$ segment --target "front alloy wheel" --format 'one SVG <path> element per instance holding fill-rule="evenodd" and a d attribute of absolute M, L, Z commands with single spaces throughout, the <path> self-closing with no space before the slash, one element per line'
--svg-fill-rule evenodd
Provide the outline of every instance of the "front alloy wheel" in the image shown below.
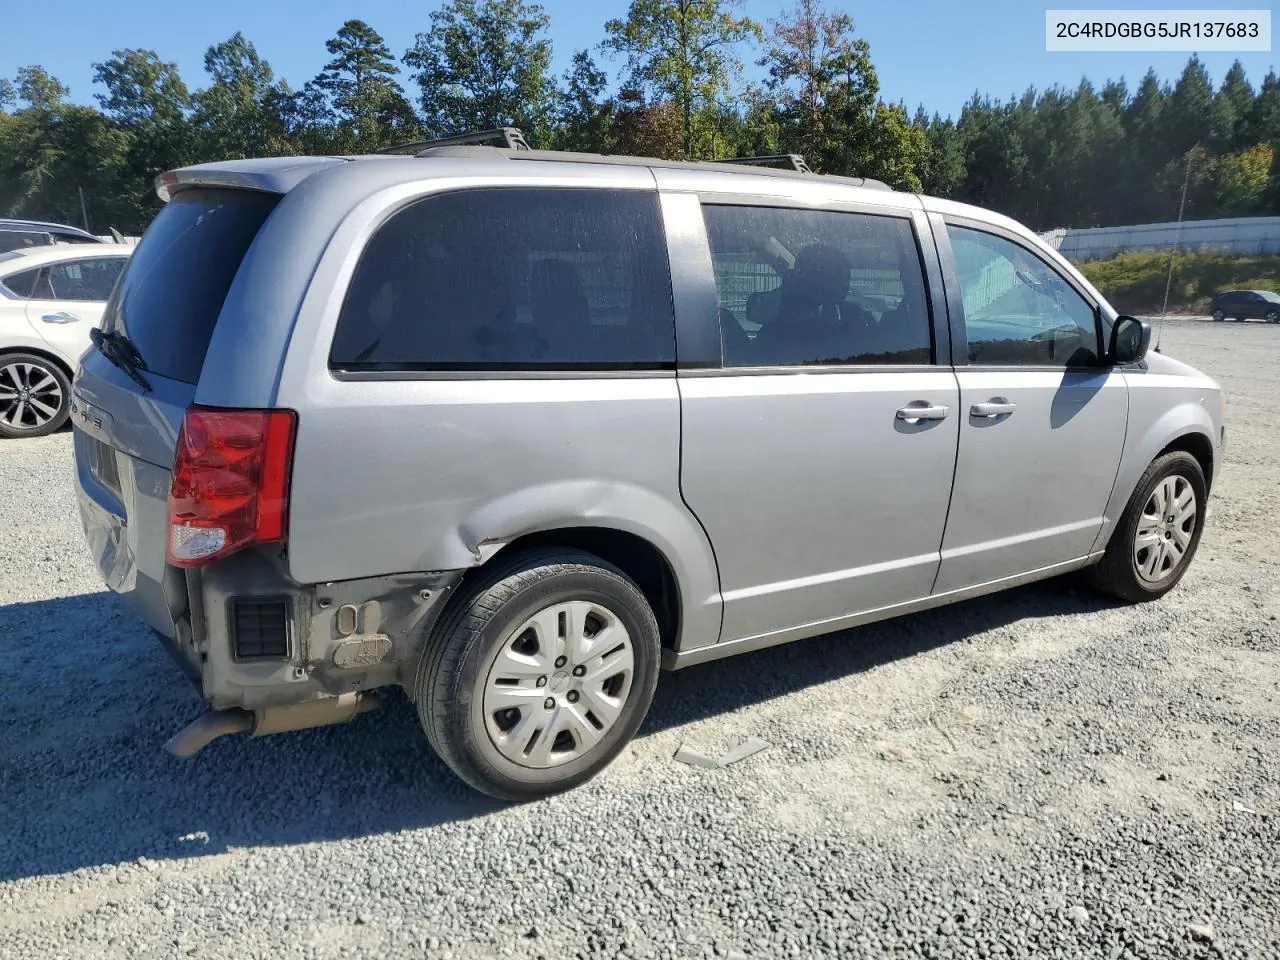
<path fill-rule="evenodd" d="M 1225 320 L 1225 315 L 1224 311 L 1220 310 L 1214 310 L 1212 313 L 1212 319 L 1216 322 L 1221 322 Z"/>
<path fill-rule="evenodd" d="M 1267 323 L 1280 323 L 1280 311 L 1271 310 L 1266 313 L 1264 318 Z"/>
<path fill-rule="evenodd" d="M 1110 538 L 1103 557 L 1089 572 L 1094 584 L 1108 594 L 1130 602 L 1143 602 L 1163 596 L 1178 583 L 1187 570 L 1196 551 L 1204 525 L 1207 484 L 1203 468 L 1197 459 L 1185 451 L 1171 451 L 1153 461 L 1138 483 Z"/>
<path fill-rule="evenodd" d="M 1195 492 L 1186 478 L 1178 474 L 1163 478 L 1152 492 L 1141 514 L 1133 544 L 1133 555 L 1135 570 L 1144 582 L 1157 586 L 1176 573 L 1186 557 L 1196 530 L 1197 508 Z"/>

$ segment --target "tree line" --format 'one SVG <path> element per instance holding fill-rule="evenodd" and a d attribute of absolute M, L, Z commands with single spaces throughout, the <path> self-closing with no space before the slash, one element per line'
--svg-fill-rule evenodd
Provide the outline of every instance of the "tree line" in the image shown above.
<path fill-rule="evenodd" d="M 1004 101 L 975 94 L 955 119 L 884 99 L 868 45 L 848 14 L 808 0 L 766 25 L 742 15 L 736 0 L 632 0 L 625 17 L 606 22 L 598 46 L 575 52 L 563 77 L 552 73 L 551 20 L 539 4 L 525 0 L 446 0 L 399 59 L 370 24 L 349 19 L 325 45 L 330 59 L 318 75 L 294 90 L 240 33 L 210 47 L 204 57 L 205 86 L 194 90 L 155 50 L 121 49 L 93 67 L 97 107 L 69 103 L 67 87 L 37 64 L 0 81 L 0 215 L 78 223 L 86 216 L 93 229 L 140 233 L 159 206 L 151 182 L 163 170 L 207 160 L 299 154 L 359 154 L 410 141 L 506 125 L 520 126 L 534 147 L 696 159 L 798 152 L 818 172 L 875 177 L 893 186 L 992 207 L 1038 228 L 1096 226 L 1173 219 L 1186 184 L 1188 218 L 1280 214 L 1280 82 L 1272 70 L 1255 90 L 1237 61 L 1217 88 L 1196 56 L 1171 86 L 1149 71 L 1134 91 L 1122 80 L 1035 91 Z M 762 81 L 743 82 L 747 60 L 763 67 Z M 621 81 L 613 88 L 601 63 L 619 64 Z"/>

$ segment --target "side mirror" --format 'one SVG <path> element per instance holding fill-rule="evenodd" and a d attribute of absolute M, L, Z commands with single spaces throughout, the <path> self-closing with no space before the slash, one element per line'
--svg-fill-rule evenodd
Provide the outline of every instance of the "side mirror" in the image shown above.
<path fill-rule="evenodd" d="M 1109 348 L 1109 358 L 1113 363 L 1121 365 L 1136 363 L 1144 359 L 1149 349 L 1152 333 L 1151 325 L 1133 317 L 1123 315 L 1118 317 L 1113 325 Z"/>

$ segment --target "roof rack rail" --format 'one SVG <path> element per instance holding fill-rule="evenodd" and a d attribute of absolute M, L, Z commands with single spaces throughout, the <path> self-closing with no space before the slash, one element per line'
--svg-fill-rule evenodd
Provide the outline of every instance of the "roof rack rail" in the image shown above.
<path fill-rule="evenodd" d="M 713 162 L 766 167 L 791 170 L 806 173 L 813 173 L 802 156 L 795 154 L 778 154 L 721 159 Z"/>
<path fill-rule="evenodd" d="M 514 150 L 531 150 L 521 129 L 508 126 L 458 135 L 397 145 L 376 151 L 377 154 L 414 156 L 425 150 L 439 147 L 469 145 L 483 145 L 499 147 Z"/>

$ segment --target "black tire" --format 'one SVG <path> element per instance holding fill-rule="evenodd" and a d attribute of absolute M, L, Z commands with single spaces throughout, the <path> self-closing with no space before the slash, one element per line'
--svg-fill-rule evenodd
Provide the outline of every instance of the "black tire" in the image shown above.
<path fill-rule="evenodd" d="M 1213 321 L 1218 322 L 1223 322 L 1225 319 L 1225 315 L 1223 311 L 1219 310 L 1215 310 L 1212 314 Z"/>
<path fill-rule="evenodd" d="M 1266 322 L 1271 324 L 1280 323 L 1280 311 L 1272 310 L 1267 312 L 1264 318 Z"/>
<path fill-rule="evenodd" d="M 1204 526 L 1207 495 L 1207 486 L 1202 467 L 1196 459 L 1186 452 L 1174 451 L 1157 458 L 1148 468 L 1139 482 L 1109 542 L 1102 560 L 1089 570 L 1090 578 L 1096 588 L 1119 599 L 1134 603 L 1155 600 L 1172 590 L 1182 578 L 1195 556 Z M 1194 493 L 1196 506 L 1194 524 L 1189 543 L 1180 561 L 1156 584 L 1143 578 L 1138 571 L 1134 548 L 1138 527 L 1144 510 L 1158 486 L 1172 475 L 1184 477 Z"/>
<path fill-rule="evenodd" d="M 660 665 L 660 638 L 656 619 L 642 592 L 624 573 L 594 555 L 569 549 L 543 549 L 514 556 L 481 575 L 454 598 L 427 642 L 414 683 L 419 718 L 432 748 L 460 778 L 481 792 L 502 800 L 527 801 L 576 787 L 602 771 L 630 741 L 646 715 L 653 696 Z M 482 703 L 489 666 L 511 638 L 510 633 L 540 610 L 576 599 L 605 605 L 631 636 L 633 659 L 630 687 L 620 713 L 598 742 L 575 759 L 547 768 L 522 766 L 502 755 L 490 735 Z"/>
<path fill-rule="evenodd" d="M 38 355 L 17 352 L 0 355 L 0 438 L 17 439 L 44 436 L 55 432 L 65 424 L 69 416 L 70 384 L 67 376 L 57 363 Z M 10 394 L 20 397 L 19 390 L 28 385 L 12 379 L 14 370 L 28 371 L 32 383 L 46 384 L 50 376 L 56 388 L 56 412 L 47 420 L 42 419 L 43 414 L 37 415 L 36 408 L 25 403 L 19 408 L 17 399 L 10 401 Z M 40 394 L 48 401 L 53 395 L 53 391 Z"/>

